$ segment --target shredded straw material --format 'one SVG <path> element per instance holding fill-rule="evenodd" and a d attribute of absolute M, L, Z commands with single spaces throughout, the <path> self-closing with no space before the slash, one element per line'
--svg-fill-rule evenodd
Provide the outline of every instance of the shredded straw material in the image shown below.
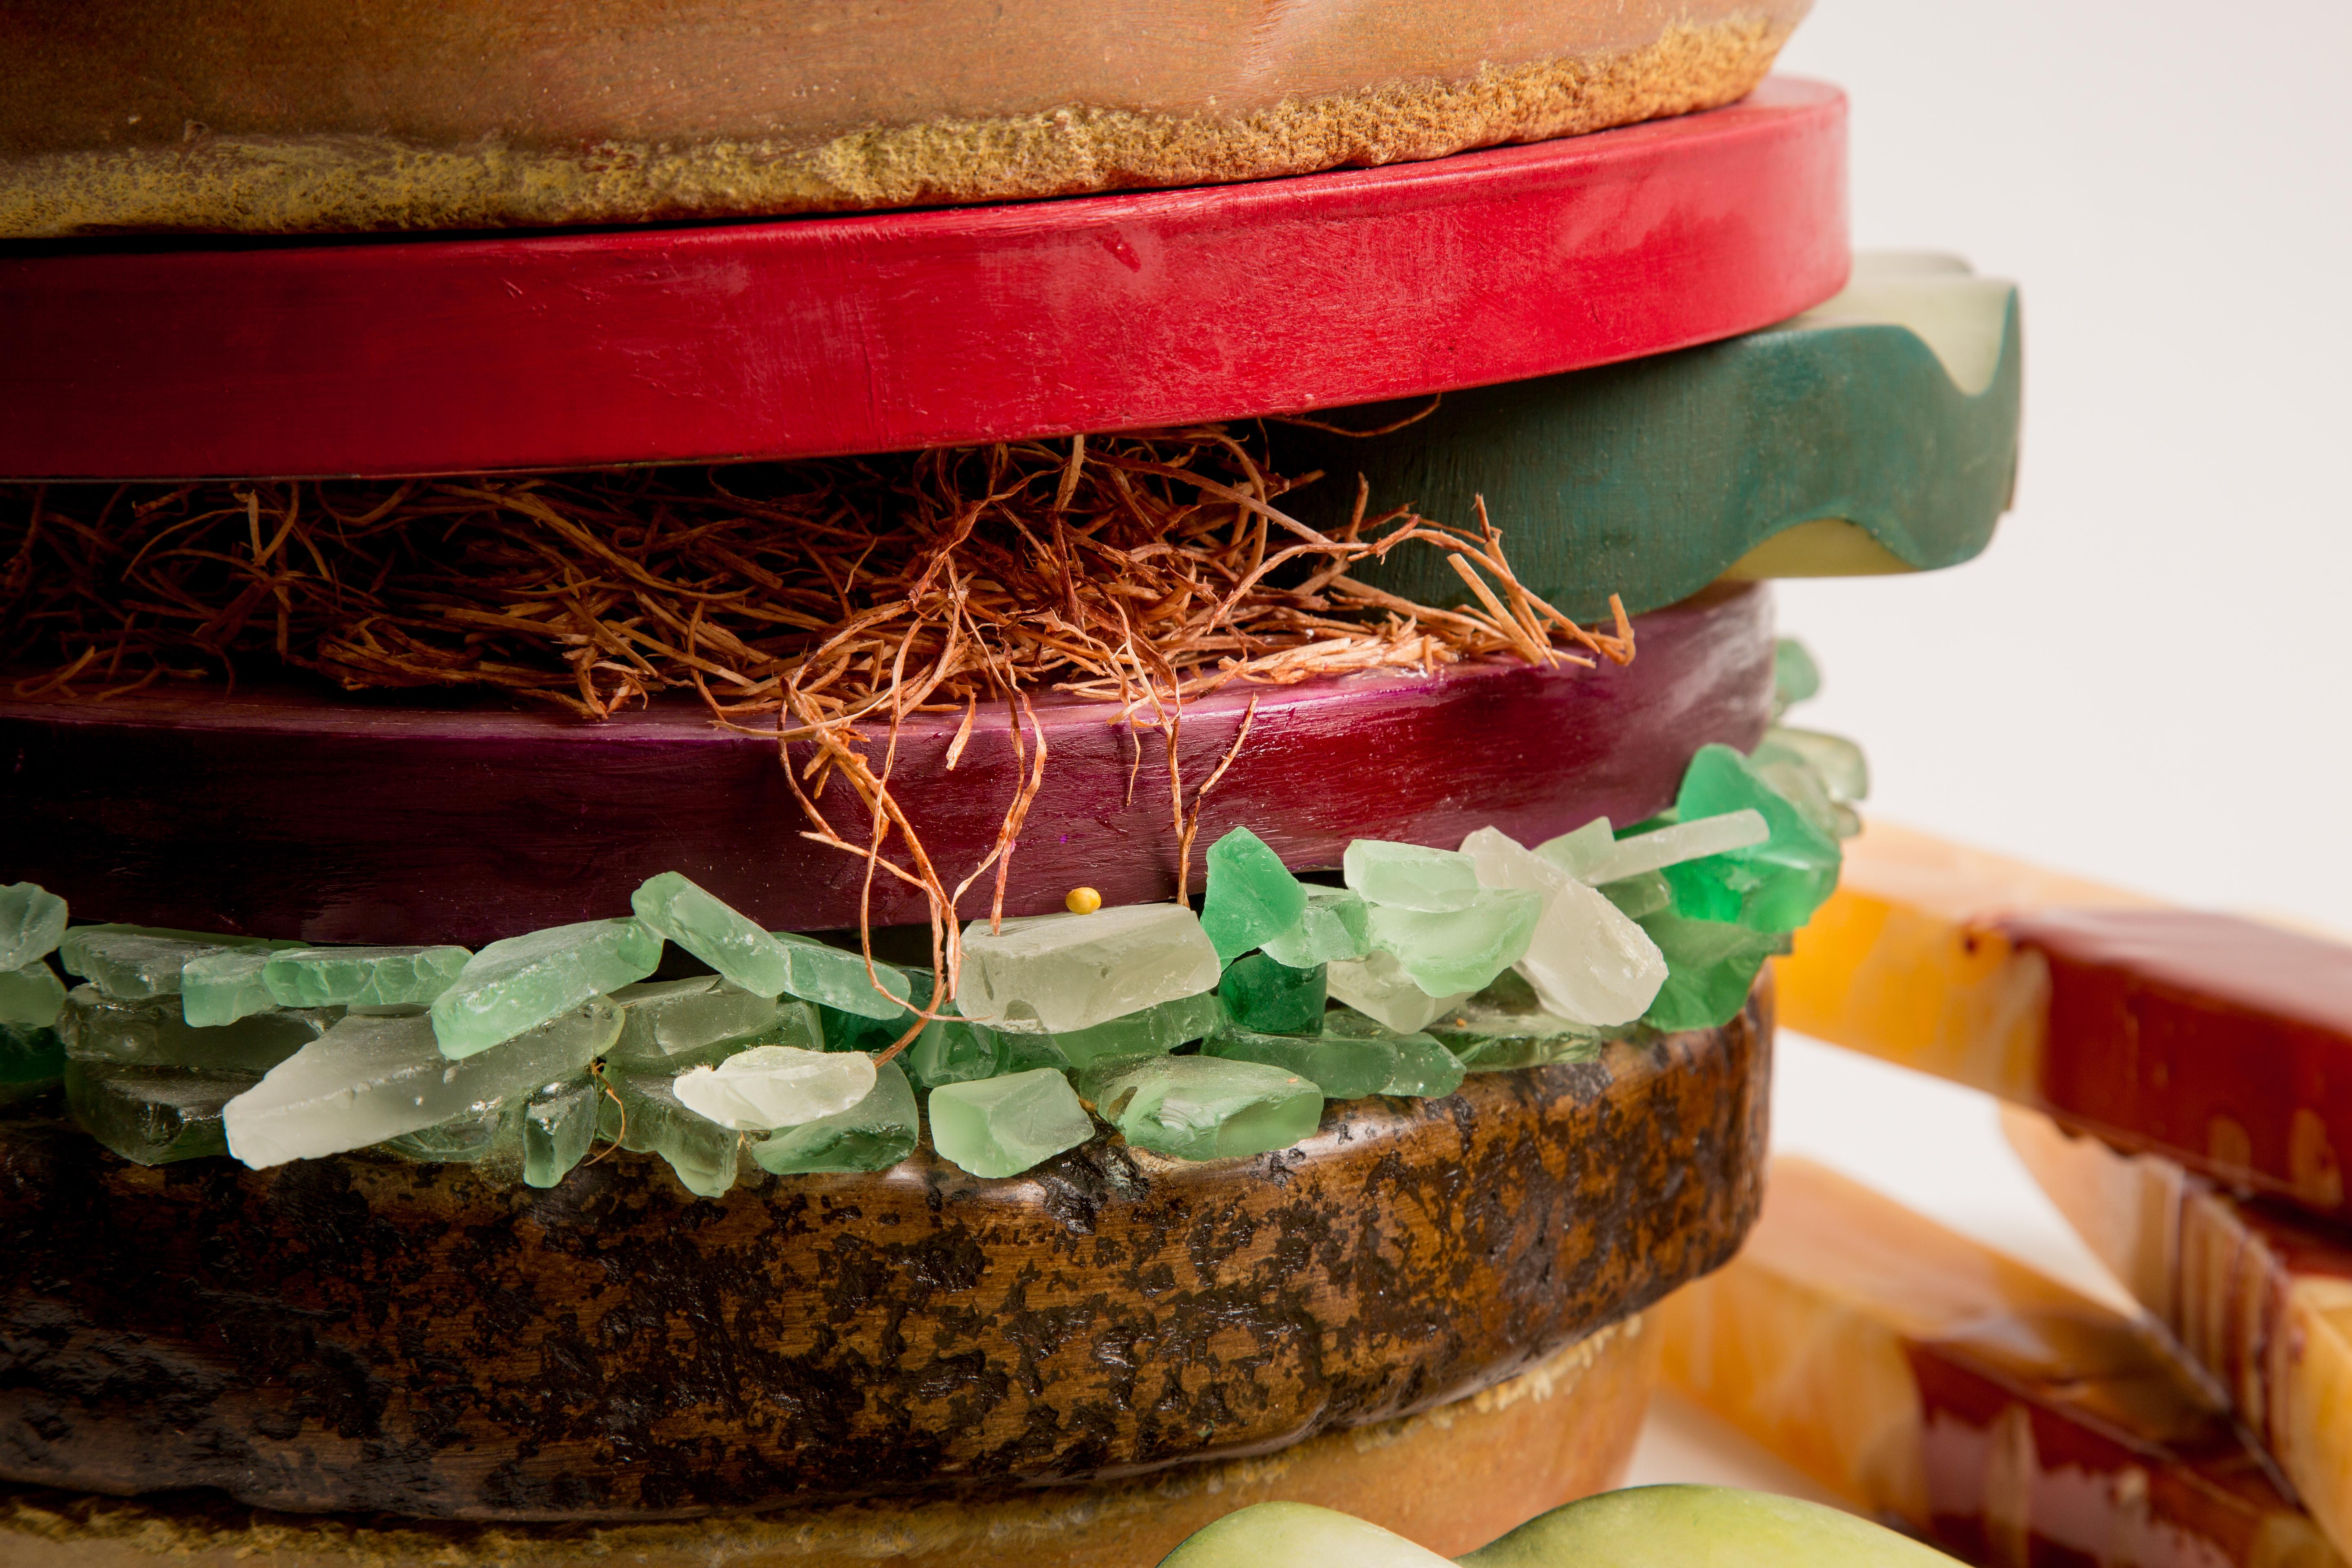
<path fill-rule="evenodd" d="M 1621 606 L 1611 632 L 1582 628 L 1517 583 L 1481 502 L 1475 529 L 1433 522 L 1401 508 L 1370 518 L 1360 480 L 1351 521 L 1330 535 L 1297 521 L 1276 503 L 1303 482 L 1267 473 L 1241 436 L 1214 427 L 943 450 L 896 458 L 520 479 L 0 488 L 0 658 L 39 673 L 16 682 L 16 696 L 104 700 L 169 678 L 234 678 L 255 662 L 314 671 L 349 689 L 485 687 L 602 721 L 664 692 L 690 689 L 725 726 L 774 736 L 815 838 L 914 887 L 930 901 L 940 1002 L 950 996 L 960 963 L 957 900 L 993 869 L 993 918 L 1000 917 L 1010 858 L 1047 759 L 1028 692 L 1061 689 L 1105 701 L 1107 720 L 1164 732 L 1172 822 L 1185 849 L 1222 765 L 1187 799 L 1175 755 L 1183 704 L 1230 682 L 1285 685 L 1314 677 L 1505 657 L 1537 663 L 1630 661 L 1634 643 Z M 991 854 L 951 888 L 888 787 L 898 723 L 910 712 L 961 712 L 951 768 L 986 706 L 1003 705 L 1026 779 Z M 1349 577 L 1351 565 L 1405 546 L 1444 550 L 1476 605 L 1422 606 Z M 852 843 L 825 816 L 824 790 L 838 775 L 867 810 L 871 829 Z"/>

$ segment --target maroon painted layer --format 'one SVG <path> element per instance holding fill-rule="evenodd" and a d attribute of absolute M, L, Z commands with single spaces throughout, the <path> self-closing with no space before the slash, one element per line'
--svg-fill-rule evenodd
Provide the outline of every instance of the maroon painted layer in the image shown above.
<path fill-rule="evenodd" d="M 0 879 L 29 879 L 67 896 L 79 916 L 333 942 L 480 942 L 550 924 L 626 913 L 631 889 L 658 870 L 681 870 L 774 929 L 820 930 L 856 925 L 861 861 L 807 842 L 772 741 L 719 732 L 697 706 L 669 706 L 600 725 L 544 713 L 360 702 L 337 696 L 215 692 L 98 705 L 0 703 Z M 1264 689 L 1249 742 L 1206 804 L 1193 860 L 1233 825 L 1249 825 L 1297 868 L 1335 867 L 1349 837 L 1395 837 L 1449 847 L 1489 823 L 1532 843 L 1601 815 L 1628 823 L 1668 805 L 1691 752 L 1708 741 L 1751 746 L 1768 722 L 1773 622 L 1767 591 L 1723 589 L 1636 619 L 1639 654 L 1631 666 L 1543 671 L 1511 664 Z M 1093 885 L 1112 903 L 1163 899 L 1173 893 L 1175 851 L 1162 740 L 1105 723 L 1105 706 L 1064 700 L 1044 705 L 1050 766 L 1013 864 L 1009 913 L 1052 910 L 1073 885 Z M 943 768 L 955 716 L 911 720 L 901 737 L 894 784 L 944 874 L 958 880 L 992 842 L 1017 777 L 1001 708 L 978 728 L 953 773 Z M 1227 690 L 1189 707 L 1180 734 L 1187 797 L 1233 744 L 1249 694 Z M 923 920 L 921 902 L 884 878 L 877 885 L 876 924 Z M 824 801 L 853 837 L 866 822 L 838 785 Z M 965 900 L 966 914 L 986 911 L 985 886 Z"/>
<path fill-rule="evenodd" d="M 2000 922 L 2010 939 L 2045 956 L 2051 972 L 2051 1003 L 2040 1086 L 2044 1105 L 2061 1119 L 2129 1148 L 2162 1154 L 2231 1184 L 2249 1185 L 2322 1213 L 2343 1214 L 2346 1194 L 2340 1161 L 2352 1151 L 2352 948 L 2239 918 L 2187 910 L 2056 910 Z"/>
<path fill-rule="evenodd" d="M 101 478 L 415 473 L 868 452 L 1295 411 L 1530 377 L 1710 342 L 1780 321 L 1833 293 L 1848 271 L 1843 97 L 1824 84 L 1774 79 L 1741 103 L 1695 116 L 1426 162 L 1213 187 L 998 205 L 714 226 L 424 240 L 118 247 L 19 247 L 0 267 L 0 476 Z"/>

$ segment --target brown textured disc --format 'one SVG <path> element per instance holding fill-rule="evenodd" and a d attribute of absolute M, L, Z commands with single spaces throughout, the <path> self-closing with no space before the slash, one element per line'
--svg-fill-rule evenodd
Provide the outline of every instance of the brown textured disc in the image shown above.
<path fill-rule="evenodd" d="M 1268 7 L 1251 0 L 941 0 L 876 7 L 860 0 L 254 0 L 226 15 L 208 0 L 18 0 L 0 14 L 0 237 L 144 230 L 276 233 L 625 222 L 1011 199 L 1127 187 L 1189 185 L 1439 156 L 1465 147 L 1561 136 L 1730 102 L 1759 80 L 1810 0 L 1395 0 Z"/>
<path fill-rule="evenodd" d="M 261 1507 L 520 1521 L 639 1519 L 1120 1478 L 1193 1460 L 1248 1456 L 1454 1402 L 1517 1373 L 1727 1259 L 1757 1210 L 1769 1050 L 1769 986 L 1729 1026 L 1612 1047 L 1599 1062 L 1475 1076 L 1452 1098 L 1338 1102 L 1304 1144 L 1257 1159 L 1202 1164 L 1160 1161 L 1106 1135 L 1015 1180 L 977 1181 L 928 1153 L 876 1175 L 789 1178 L 698 1202 L 651 1159 L 608 1159 L 545 1193 L 488 1182 L 467 1169 L 350 1157 L 251 1172 L 223 1160 L 138 1169 L 58 1122 L 0 1122 L 0 1479 L 102 1493 L 209 1487 Z"/>
<path fill-rule="evenodd" d="M 0 1486 L 0 1559 L 14 1568 L 574 1568 L 583 1561 L 625 1562 L 635 1568 L 707 1568 L 714 1562 L 757 1563 L 758 1568 L 833 1568 L 876 1562 L 918 1568 L 1139 1568 L 1156 1562 L 1186 1535 L 1233 1510 L 1267 1500 L 1297 1501 L 1352 1512 L 1448 1556 L 1479 1546 L 1538 1513 L 1620 1483 L 1654 1384 L 1659 1340 L 1639 1316 L 1601 1330 L 1520 1375 L 1471 1397 L 1412 1416 L 1319 1436 L 1264 1458 L 1215 1461 L 1130 1480 L 948 1500 L 891 1500 L 676 1522 L 593 1526 L 469 1525 L 266 1514 L 222 1501 L 126 1500 Z"/>

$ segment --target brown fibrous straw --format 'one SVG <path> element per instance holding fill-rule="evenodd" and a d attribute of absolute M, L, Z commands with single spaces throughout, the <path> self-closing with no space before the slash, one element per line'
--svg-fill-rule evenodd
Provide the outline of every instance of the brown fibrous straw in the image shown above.
<path fill-rule="evenodd" d="M 1276 504 L 1301 482 L 1269 473 L 1241 434 L 1207 427 L 938 450 L 898 458 L 524 478 L 0 488 L 0 659 L 41 672 L 15 683 L 16 696 L 103 700 L 171 678 L 233 679 L 255 660 L 307 669 L 347 688 L 485 688 L 600 721 L 670 691 L 692 691 L 721 725 L 772 737 L 813 839 L 866 861 L 866 900 L 878 874 L 919 889 L 930 910 L 935 989 L 908 1039 L 952 996 L 961 965 L 959 900 L 993 869 L 990 921 L 1001 920 L 1010 864 L 1047 762 L 1030 692 L 1057 689 L 1104 701 L 1108 721 L 1163 732 L 1173 826 L 1187 864 L 1202 798 L 1239 752 L 1250 719 L 1187 809 L 1175 749 L 1184 705 L 1231 682 L 1276 685 L 1373 668 L 1432 668 L 1467 659 L 1626 663 L 1634 647 L 1620 605 L 1611 631 L 1583 628 L 1517 582 L 1481 500 L 1475 529 L 1437 523 L 1402 508 L 1370 518 L 1361 480 L 1349 521 L 1327 534 Z M 961 712 L 951 767 L 984 709 L 1002 703 L 1022 783 L 990 852 L 950 888 L 890 789 L 898 727 L 909 713 Z M 1445 551 L 1475 604 L 1428 607 L 1352 578 L 1350 567 L 1410 544 Z M 835 779 L 865 807 L 869 826 L 855 841 L 835 829 L 824 804 Z"/>

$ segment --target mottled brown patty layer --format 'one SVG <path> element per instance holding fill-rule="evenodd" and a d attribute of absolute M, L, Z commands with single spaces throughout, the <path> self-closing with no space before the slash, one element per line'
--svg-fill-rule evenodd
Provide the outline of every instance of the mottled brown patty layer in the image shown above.
<path fill-rule="evenodd" d="M 138 1169 L 57 1122 L 0 1122 L 0 1479 L 98 1493 L 212 1487 L 260 1508 L 491 1520 L 639 1519 L 1118 1478 L 1193 1460 L 1244 1457 L 1448 1404 L 1511 1377 L 1728 1258 L 1757 1212 L 1764 1142 L 1770 994 L 1763 985 L 1730 1026 L 1612 1047 L 1601 1062 L 1475 1076 L 1452 1098 L 1339 1102 L 1305 1144 L 1258 1159 L 1192 1165 L 1141 1154 L 1107 1134 L 1013 1181 L 975 1180 L 928 1152 L 878 1175 L 793 1177 L 696 1201 L 651 1158 L 608 1158 L 548 1192 L 490 1184 L 467 1168 L 348 1157 L 252 1172 L 223 1160 Z"/>

